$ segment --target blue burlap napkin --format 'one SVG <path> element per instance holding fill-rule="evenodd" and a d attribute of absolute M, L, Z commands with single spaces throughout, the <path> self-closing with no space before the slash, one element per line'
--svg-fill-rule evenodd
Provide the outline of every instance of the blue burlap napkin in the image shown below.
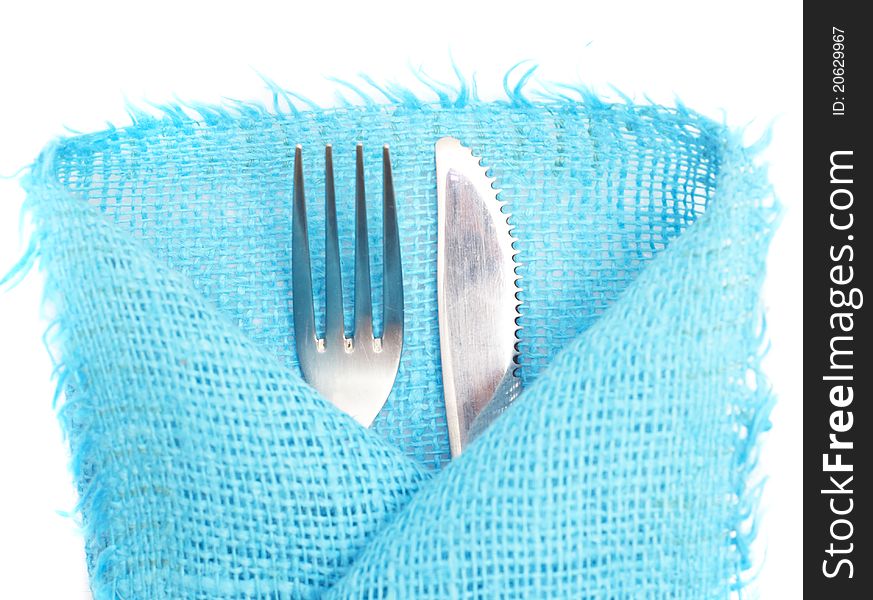
<path fill-rule="evenodd" d="M 97 598 L 598 598 L 725 597 L 745 584 L 757 491 L 748 478 L 772 399 L 759 367 L 763 326 L 759 296 L 765 253 L 778 214 L 764 172 L 734 131 L 682 107 L 604 103 L 587 93 L 530 100 L 518 87 L 499 102 L 482 102 L 465 86 L 431 104 L 402 89 L 383 88 L 387 101 L 329 109 L 298 109 L 288 93 L 276 88 L 277 106 L 166 106 L 159 117 L 136 112 L 131 126 L 59 140 L 46 148 L 25 178 L 28 211 L 35 225 L 32 254 L 46 274 L 46 295 L 57 317 L 50 329 L 64 402 L 58 411 L 70 442 L 93 589 Z M 299 376 L 294 350 L 290 282 L 290 225 L 293 148 L 304 145 L 311 232 L 323 232 L 323 144 L 333 143 L 345 277 L 351 282 L 354 146 L 363 141 L 370 201 L 379 203 L 381 145 L 391 145 L 400 223 L 406 306 L 405 346 L 397 382 L 384 409 L 369 432 L 324 401 Z M 436 195 L 433 143 L 445 134 L 459 138 L 490 165 L 511 208 L 522 266 L 522 397 L 450 465 L 441 389 L 436 298 Z M 371 248 L 380 248 L 379 211 L 371 211 Z M 313 234 L 313 257 L 321 257 L 324 240 Z M 321 260 L 315 260 L 316 293 L 320 293 Z M 382 272 L 378 254 L 371 271 Z"/>

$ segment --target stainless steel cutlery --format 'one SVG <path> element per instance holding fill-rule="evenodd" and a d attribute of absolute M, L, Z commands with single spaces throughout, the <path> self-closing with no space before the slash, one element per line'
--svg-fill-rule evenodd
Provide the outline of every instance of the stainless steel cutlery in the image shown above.
<path fill-rule="evenodd" d="M 443 386 L 451 453 L 456 457 L 470 441 L 493 421 L 520 392 L 521 382 L 517 375 L 517 341 L 519 306 L 514 241 L 495 183 L 475 156 L 455 138 L 447 137 L 439 140 L 435 146 L 438 207 L 438 303 Z"/>
<path fill-rule="evenodd" d="M 504 205 L 479 159 L 456 138 L 440 138 L 435 147 L 438 212 L 437 271 L 439 327 L 443 385 L 451 453 L 456 456 L 512 402 L 521 390 L 517 357 L 519 305 L 514 242 Z M 383 335 L 374 338 L 373 326 L 363 160 L 363 148 L 359 143 L 356 154 L 354 329 L 351 337 L 345 337 L 332 149 L 325 147 L 325 320 L 323 336 L 317 335 L 314 313 L 301 146 L 295 150 L 292 226 L 292 257 L 293 311 L 297 354 L 304 378 L 326 398 L 364 425 L 369 427 L 387 400 L 397 374 L 403 342 L 403 287 L 396 203 L 388 146 L 383 148 Z"/>
<path fill-rule="evenodd" d="M 374 338 L 362 144 L 356 147 L 354 327 L 351 337 L 345 338 L 344 327 L 342 287 L 331 145 L 325 147 L 325 324 L 323 337 L 317 337 L 314 316 L 308 233 L 305 204 L 302 148 L 298 145 L 295 152 L 292 224 L 292 298 L 297 355 L 304 378 L 326 398 L 366 427 L 372 423 L 387 399 L 396 377 L 403 343 L 404 313 L 402 271 L 392 171 L 388 146 L 383 147 L 383 331 L 380 338 Z"/>

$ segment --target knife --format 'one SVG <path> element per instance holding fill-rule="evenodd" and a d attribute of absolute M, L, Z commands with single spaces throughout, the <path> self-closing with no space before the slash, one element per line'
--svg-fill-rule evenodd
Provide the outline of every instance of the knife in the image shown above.
<path fill-rule="evenodd" d="M 451 453 L 454 458 L 515 399 L 521 390 L 521 381 L 518 375 L 518 329 L 519 305 L 514 242 L 507 214 L 502 210 L 506 203 L 497 198 L 498 190 L 477 157 L 457 139 L 444 136 L 435 145 L 438 206 L 438 305 L 442 376 Z"/>

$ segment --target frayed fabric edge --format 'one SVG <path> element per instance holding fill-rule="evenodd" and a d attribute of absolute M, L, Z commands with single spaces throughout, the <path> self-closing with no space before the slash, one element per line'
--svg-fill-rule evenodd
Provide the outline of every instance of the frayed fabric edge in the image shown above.
<path fill-rule="evenodd" d="M 750 393 L 749 402 L 737 408 L 734 415 L 734 436 L 731 490 L 737 499 L 729 527 L 729 543 L 738 553 L 737 569 L 730 583 L 732 596 L 739 599 L 745 597 L 765 565 L 765 557 L 755 557 L 752 547 L 758 534 L 761 515 L 760 501 L 766 481 L 766 475 L 758 481 L 753 481 L 763 443 L 762 437 L 771 427 L 770 415 L 777 399 L 761 364 L 769 349 L 769 340 L 766 323 L 766 309 L 761 294 L 766 274 L 766 262 L 772 239 L 784 215 L 784 210 L 768 180 L 766 163 L 762 162 L 762 154 L 770 144 L 772 128 L 768 127 L 757 139 L 744 145 L 747 128 L 738 128 L 729 132 L 726 151 L 737 164 L 747 168 L 740 173 L 739 184 L 731 182 L 735 194 L 750 193 L 752 200 L 748 211 L 756 220 L 756 251 L 753 258 L 756 276 L 750 286 L 758 299 L 753 317 L 754 328 L 746 334 L 746 343 L 751 350 L 746 367 L 749 378 L 743 383 Z"/>
<path fill-rule="evenodd" d="M 72 134 L 101 137 L 129 127 L 166 122 L 177 127 L 213 126 L 232 120 L 256 120 L 283 117 L 299 118 L 308 112 L 329 113 L 351 109 L 377 111 L 433 111 L 459 109 L 494 104 L 519 108 L 547 105 L 559 110 L 577 110 L 581 107 L 591 110 L 608 110 L 614 107 L 647 109 L 654 108 L 672 112 L 681 117 L 694 114 L 676 97 L 673 106 L 658 104 L 645 95 L 641 104 L 614 86 L 609 86 L 618 98 L 614 101 L 608 101 L 591 87 L 581 83 L 572 84 L 542 80 L 535 77 L 538 65 L 523 60 L 509 68 L 502 78 L 504 97 L 487 100 L 480 97 L 475 75 L 466 76 L 453 64 L 456 81 L 451 83 L 437 80 L 420 68 L 412 70 L 411 75 L 424 90 L 414 91 L 411 86 L 394 83 L 379 83 L 365 73 L 358 74 L 358 81 L 332 77 L 326 78 L 337 86 L 333 105 L 319 104 L 301 93 L 281 86 L 268 76 L 255 70 L 271 95 L 270 103 L 226 97 L 218 103 L 184 100 L 177 97 L 171 102 L 158 103 L 145 100 L 138 103 L 126 99 L 125 107 L 130 120 L 128 124 L 107 123 L 106 129 L 89 133 L 68 129 Z"/>

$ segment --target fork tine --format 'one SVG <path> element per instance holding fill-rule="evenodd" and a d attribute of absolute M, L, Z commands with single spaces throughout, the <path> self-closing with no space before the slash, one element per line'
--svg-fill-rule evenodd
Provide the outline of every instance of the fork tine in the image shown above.
<path fill-rule="evenodd" d="M 373 340 L 372 307 L 367 222 L 362 144 L 358 143 L 356 150 L 356 196 L 355 227 L 355 331 L 354 335 L 356 340 Z"/>
<path fill-rule="evenodd" d="M 292 214 L 292 282 L 293 290 L 292 297 L 294 320 L 295 336 L 306 343 L 314 343 L 316 336 L 315 332 L 309 245 L 303 177 L 302 152 L 302 147 L 298 144 L 295 150 L 294 171 L 293 209 Z"/>
<path fill-rule="evenodd" d="M 326 299 L 325 322 L 325 345 L 338 344 L 344 344 L 344 329 L 342 287 L 336 213 L 336 206 L 331 145 L 326 145 L 325 150 L 325 248 L 326 255 L 325 268 L 325 295 Z"/>
<path fill-rule="evenodd" d="M 383 345 L 392 343 L 401 344 L 403 333 L 404 307 L 400 247 L 392 169 L 388 144 L 383 149 L 383 336 Z"/>

